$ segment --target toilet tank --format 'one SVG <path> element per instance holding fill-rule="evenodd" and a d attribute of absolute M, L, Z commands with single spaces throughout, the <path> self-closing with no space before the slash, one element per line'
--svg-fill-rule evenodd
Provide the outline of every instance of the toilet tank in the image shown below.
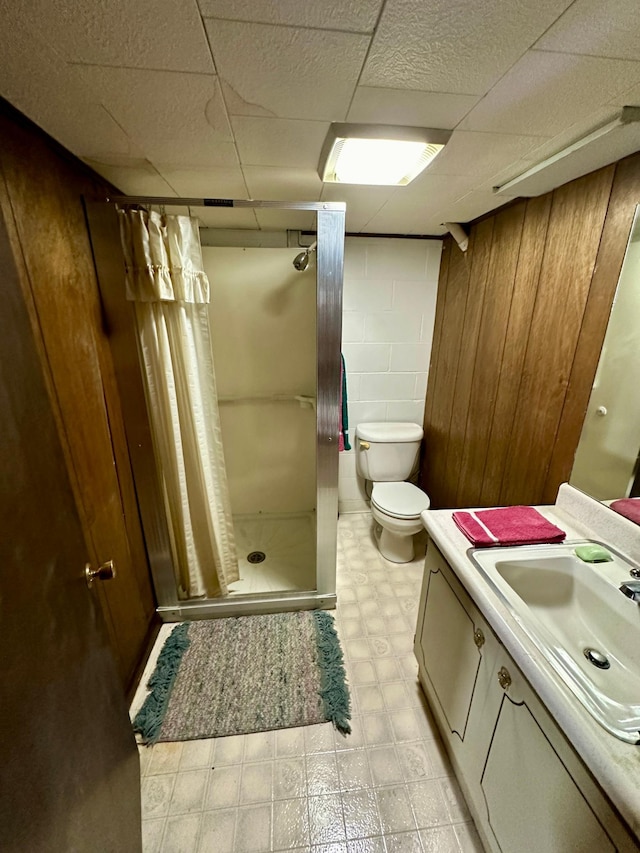
<path fill-rule="evenodd" d="M 356 460 L 358 473 L 364 478 L 373 482 L 397 482 L 406 480 L 412 473 L 418 460 L 419 449 L 423 433 L 422 427 L 413 423 L 360 423 L 355 430 Z"/>

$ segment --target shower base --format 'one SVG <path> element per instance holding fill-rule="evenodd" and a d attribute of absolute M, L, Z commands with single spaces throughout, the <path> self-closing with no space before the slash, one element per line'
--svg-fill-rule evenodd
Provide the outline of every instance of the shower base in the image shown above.
<path fill-rule="evenodd" d="M 316 542 L 315 515 L 311 513 L 298 514 L 274 514 L 238 515 L 233 517 L 237 550 L 239 561 L 240 579 L 229 586 L 229 595 L 241 595 L 287 591 L 316 590 Z M 264 559 L 260 560 L 260 554 L 264 554 Z"/>

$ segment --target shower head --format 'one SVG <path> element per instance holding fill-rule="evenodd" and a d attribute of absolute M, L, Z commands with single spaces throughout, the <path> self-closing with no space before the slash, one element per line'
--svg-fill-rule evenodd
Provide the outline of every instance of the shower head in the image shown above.
<path fill-rule="evenodd" d="M 293 265 L 297 271 L 303 271 L 307 269 L 309 262 L 311 253 L 315 251 L 317 246 L 317 240 L 306 249 L 295 257 L 293 261 Z"/>

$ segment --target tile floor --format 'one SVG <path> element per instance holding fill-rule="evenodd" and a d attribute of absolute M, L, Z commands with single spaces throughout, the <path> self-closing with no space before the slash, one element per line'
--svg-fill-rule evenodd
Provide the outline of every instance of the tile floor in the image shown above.
<path fill-rule="evenodd" d="M 422 573 L 423 553 L 412 564 L 394 565 L 380 556 L 373 542 L 369 513 L 344 515 L 339 518 L 337 621 L 352 695 L 353 733 L 345 739 L 328 724 L 186 743 L 165 743 L 141 750 L 143 830 L 144 853 L 254 853 L 285 850 L 308 853 L 482 853 L 482 847 L 419 687 L 412 647 Z M 159 642 L 171 628 L 165 626 Z"/>

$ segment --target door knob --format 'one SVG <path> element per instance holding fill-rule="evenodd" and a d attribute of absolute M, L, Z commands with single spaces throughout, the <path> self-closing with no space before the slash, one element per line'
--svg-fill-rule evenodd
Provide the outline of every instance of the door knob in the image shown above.
<path fill-rule="evenodd" d="M 97 569 L 92 569 L 91 564 L 87 563 L 85 566 L 85 578 L 90 589 L 94 580 L 106 581 L 115 578 L 116 574 L 115 564 L 113 560 L 110 560 L 100 565 Z"/>

